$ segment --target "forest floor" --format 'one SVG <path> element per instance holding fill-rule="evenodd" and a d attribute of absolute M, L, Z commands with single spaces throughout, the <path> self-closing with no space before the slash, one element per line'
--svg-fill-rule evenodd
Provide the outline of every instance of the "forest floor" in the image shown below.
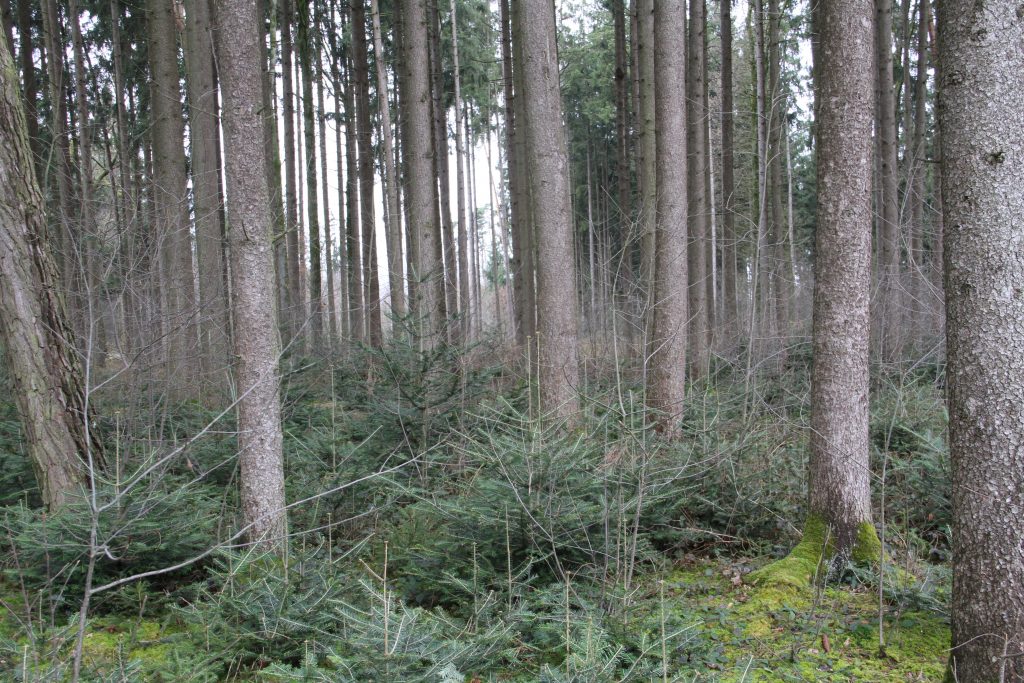
<path fill-rule="evenodd" d="M 872 403 L 873 476 L 876 512 L 886 512 L 884 588 L 875 566 L 846 567 L 825 584 L 757 583 L 750 573 L 785 555 L 799 540 L 805 490 L 807 368 L 748 387 L 726 376 L 695 391 L 683 420 L 686 438 L 678 443 L 660 443 L 630 390 L 593 393 L 586 423 L 574 430 L 547 429 L 528 417 L 526 393 L 516 379 L 489 368 L 454 383 L 429 371 L 407 374 L 416 365 L 397 353 L 373 360 L 392 383 L 367 387 L 363 360 L 318 375 L 296 373 L 286 381 L 284 418 L 288 500 L 315 499 L 289 513 L 294 538 L 284 561 L 225 546 L 195 565 L 94 595 L 83 640 L 82 683 L 264 681 L 476 683 L 493 682 L 581 683 L 727 681 L 942 681 L 948 654 L 948 473 L 942 393 L 933 373 L 880 382 Z M 187 443 L 184 455 L 111 508 L 96 532 L 107 541 L 96 568 L 96 583 L 170 566 L 204 552 L 236 522 L 235 444 L 230 423 L 207 429 L 216 412 L 195 404 L 119 413 L 116 394 L 98 424 L 108 442 L 117 444 L 121 481 L 175 444 Z M 20 444 L 13 405 L 0 403 L 0 681 L 70 681 L 89 529 L 86 509 L 43 515 Z"/>

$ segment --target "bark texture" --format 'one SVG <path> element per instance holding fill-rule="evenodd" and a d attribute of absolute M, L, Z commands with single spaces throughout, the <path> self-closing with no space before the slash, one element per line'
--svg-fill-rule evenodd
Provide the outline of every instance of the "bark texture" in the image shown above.
<path fill-rule="evenodd" d="M 820 27 L 817 172 L 818 202 L 813 320 L 813 364 L 811 394 L 811 453 L 809 465 L 809 513 L 824 520 L 830 527 L 837 555 L 846 556 L 853 552 L 861 525 L 870 521 L 868 397 L 869 298 L 870 276 L 872 148 L 872 0 L 830 0 L 820 4 Z"/>
<path fill-rule="evenodd" d="M 685 53 L 680 44 L 685 34 L 686 9 L 683 0 L 658 0 L 654 7 L 655 116 L 659 124 L 656 130 L 657 162 L 657 207 L 652 336 L 652 352 L 648 400 L 651 407 L 659 411 L 660 425 L 669 436 L 678 436 L 677 418 L 683 407 L 685 392 L 688 306 L 687 297 L 688 268 L 687 257 L 687 123 L 685 111 L 679 104 L 686 96 Z"/>
<path fill-rule="evenodd" d="M 286 546 L 286 523 L 278 360 L 280 352 L 275 320 L 270 201 L 264 168 L 262 96 L 259 62 L 262 57 L 255 0 L 216 0 L 217 37 L 216 46 L 222 84 L 228 217 L 234 318 L 237 332 L 234 339 L 235 381 L 238 392 L 238 438 L 242 511 L 250 541 L 280 553 Z"/>
<path fill-rule="evenodd" d="M 550 0 L 525 0 L 520 3 L 513 38 L 521 40 L 523 99 L 523 126 L 526 152 L 522 160 L 526 164 L 534 228 L 537 245 L 537 354 L 540 412 L 553 417 L 570 419 L 578 412 L 577 317 L 573 223 L 570 194 L 567 147 L 563 128 L 554 8 Z"/>
<path fill-rule="evenodd" d="M 409 275 L 415 283 L 416 298 L 410 309 L 416 314 L 421 346 L 429 347 L 439 343 L 444 327 L 445 300 L 440 235 L 435 202 L 433 167 L 433 121 L 431 115 L 431 93 L 429 75 L 429 53 L 427 41 L 427 0 L 403 0 L 400 4 L 402 19 L 402 74 L 401 91 L 405 114 L 402 118 L 402 136 L 404 144 L 405 181 L 408 185 L 408 215 L 413 241 L 415 271 Z"/>
<path fill-rule="evenodd" d="M 37 184 L 16 71 L 6 44 L 0 44 L 0 335 L 12 381 L 14 398 L 22 425 L 25 448 L 34 468 L 44 503 L 52 510 L 64 505 L 88 480 L 90 466 L 100 467 L 103 454 L 88 431 L 86 394 L 56 270 L 48 249 L 42 196 Z"/>
<path fill-rule="evenodd" d="M 953 471 L 953 527 L 952 666 L 958 681 L 1024 681 L 1024 572 L 1024 391 L 1024 117 L 1024 10 L 1018 1 L 1000 0 L 981 3 L 951 0 L 938 3 L 940 72 L 939 107 L 942 146 L 950 443 Z"/>

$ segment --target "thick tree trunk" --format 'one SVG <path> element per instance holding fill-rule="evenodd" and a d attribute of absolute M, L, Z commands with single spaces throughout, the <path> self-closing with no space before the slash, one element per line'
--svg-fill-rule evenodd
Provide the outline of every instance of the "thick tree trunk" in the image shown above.
<path fill-rule="evenodd" d="M 827 524 L 836 553 L 842 558 L 869 550 L 864 542 L 875 537 L 871 521 L 868 410 L 869 301 L 871 269 L 872 94 L 873 90 L 871 0 L 826 1 L 820 5 L 820 79 L 817 84 L 818 129 L 817 172 L 818 203 L 813 318 L 813 363 L 811 394 L 811 452 L 809 466 L 809 514 Z"/>
<path fill-rule="evenodd" d="M 536 269 L 537 253 L 536 224 L 530 196 L 526 144 L 526 121 L 524 74 L 524 57 L 521 41 L 516 40 L 511 44 L 514 85 L 514 97 L 512 103 L 514 110 L 513 120 L 516 131 L 513 139 L 515 148 L 515 173 L 517 179 L 512 187 L 519 192 L 520 220 L 513 226 L 515 243 L 519 245 L 517 258 L 518 268 L 522 275 L 522 321 L 526 355 L 532 362 L 531 375 L 536 377 L 536 342 L 538 325 L 537 284 Z M 518 26 L 523 11 L 520 3 L 516 2 L 512 7 L 510 34 L 514 34 L 513 26 Z"/>
<path fill-rule="evenodd" d="M 770 234 L 771 248 L 770 287 L 775 316 L 776 341 L 773 345 L 773 355 L 780 366 L 785 362 L 789 321 L 789 311 L 792 285 L 789 278 L 791 270 L 788 255 L 784 202 L 785 198 L 784 179 L 786 120 L 788 108 L 788 96 L 782 89 L 781 77 L 783 58 L 781 27 L 782 12 L 779 0 L 769 0 L 768 75 L 769 176 L 768 180 L 771 209 L 771 229 Z"/>
<path fill-rule="evenodd" d="M 942 174 L 946 236 L 946 295 L 950 440 L 953 476 L 953 520 L 952 671 L 959 682 L 1024 681 L 1024 534 L 1020 519 L 1024 501 L 1024 255 L 1021 244 L 1024 233 L 1024 89 L 1020 86 L 1024 65 L 1024 13 L 1018 1 L 996 0 L 981 5 L 963 0 L 945 0 L 938 3 L 940 78 L 938 113 L 942 132 Z"/>
<path fill-rule="evenodd" d="M 526 284 L 521 255 L 522 246 L 518 231 L 522 220 L 521 191 L 519 185 L 519 161 L 516 154 L 517 148 L 516 136 L 518 131 L 514 117 L 515 102 L 511 38 L 511 22 L 509 0 L 499 0 L 500 10 L 503 98 L 505 125 L 504 145 L 508 179 L 509 211 L 511 226 L 510 232 L 513 243 L 513 270 L 510 274 L 513 280 L 514 317 L 512 323 L 517 344 L 521 349 L 525 349 L 527 337 L 527 317 L 525 311 Z"/>
<path fill-rule="evenodd" d="M 4 37 L 0 38 L 0 84 L 0 336 L 13 386 L 14 398 L 22 425 L 24 446 L 33 465 L 44 503 L 53 511 L 68 502 L 102 464 L 102 450 L 89 432 L 88 402 L 79 359 L 71 344 L 72 337 L 54 263 L 49 253 L 42 195 L 37 184 L 16 71 Z"/>
<path fill-rule="evenodd" d="M 656 256 L 654 277 L 652 353 L 648 395 L 648 405 L 659 412 L 658 423 L 668 436 L 679 436 L 678 420 L 685 398 L 688 304 L 687 207 L 688 203 L 687 124 L 685 110 L 678 105 L 687 96 L 686 57 L 678 42 L 685 36 L 686 10 L 682 0 L 657 0 L 654 4 L 654 82 L 657 152 Z"/>
<path fill-rule="evenodd" d="M 616 256 L 617 293 L 626 291 L 633 280 L 633 257 L 635 244 L 630 235 L 632 223 L 632 177 L 630 171 L 629 93 L 630 87 L 626 33 L 625 0 L 612 0 L 610 7 L 613 17 L 615 60 L 616 151 L 616 191 L 615 230 L 612 234 L 613 250 Z"/>
<path fill-rule="evenodd" d="M 199 321 L 201 359 L 204 381 L 218 383 L 228 359 L 228 312 L 225 288 L 224 246 L 223 241 L 224 227 L 221 221 L 221 171 L 219 162 L 220 134 L 217 117 L 217 87 L 215 78 L 210 0 L 187 0 L 185 5 L 186 15 L 185 49 L 187 76 L 186 80 L 189 109 L 192 184 L 199 277 L 200 316 Z"/>
<path fill-rule="evenodd" d="M 269 190 L 266 181 L 263 139 L 262 94 L 259 65 L 264 53 L 258 37 L 255 0 L 215 0 L 218 30 L 216 47 L 223 95 L 223 114 L 234 321 L 237 329 L 234 339 L 235 381 L 238 391 L 238 438 L 242 511 L 249 540 L 279 553 L 286 549 L 287 539 L 278 364 L 280 350 L 274 314 L 274 291 Z"/>
<path fill-rule="evenodd" d="M 409 309 L 415 313 L 420 343 L 424 348 L 431 348 L 440 342 L 444 331 L 445 298 L 439 226 L 437 222 L 434 165 L 432 160 L 434 125 L 431 113 L 431 93 L 429 73 L 428 20 L 427 0 L 400 0 L 402 20 L 402 51 L 401 90 L 405 113 L 401 120 L 406 183 L 409 189 L 408 213 L 410 229 L 414 236 L 413 240 L 415 268 L 410 277 L 416 284 L 416 297 Z"/>
<path fill-rule="evenodd" d="M 188 204 L 184 125 L 179 77 L 177 37 L 178 29 L 173 0 L 149 0 L 147 17 L 149 22 L 149 57 L 151 73 L 151 133 L 153 152 L 153 198 L 156 224 L 154 231 L 163 270 L 162 287 L 166 303 L 167 333 L 166 365 L 167 379 L 174 393 L 184 397 L 193 394 L 196 369 L 193 364 L 197 343 L 197 311 L 194 290 L 194 276 Z"/>
<path fill-rule="evenodd" d="M 567 148 L 563 129 L 554 8 L 549 0 L 522 0 L 513 37 L 521 41 L 523 98 L 525 144 L 532 212 L 537 242 L 537 309 L 538 331 L 537 355 L 540 413 L 559 419 L 573 419 L 578 412 L 579 372 L 577 362 L 577 315 L 573 239 L 573 226 Z"/>
<path fill-rule="evenodd" d="M 656 175 L 656 138 L 654 39 L 654 0 L 636 0 L 638 20 L 639 104 L 638 108 L 640 160 L 639 178 L 640 196 L 639 202 L 640 246 L 640 280 L 642 290 L 645 294 L 642 328 L 647 332 L 646 337 L 650 343 L 650 327 L 652 323 L 653 289 L 655 262 L 655 237 L 656 227 L 655 216 L 657 196 Z M 644 350 L 645 357 L 649 355 L 650 347 Z"/>

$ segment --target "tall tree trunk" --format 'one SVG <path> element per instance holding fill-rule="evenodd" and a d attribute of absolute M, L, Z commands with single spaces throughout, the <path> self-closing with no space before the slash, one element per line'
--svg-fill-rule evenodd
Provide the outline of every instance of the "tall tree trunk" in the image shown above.
<path fill-rule="evenodd" d="M 187 0 L 185 4 L 186 16 L 185 52 L 187 73 L 186 83 L 189 108 L 192 186 L 199 274 L 199 291 L 201 314 L 199 319 L 201 362 L 205 382 L 217 383 L 228 360 L 228 310 L 224 281 L 223 225 L 221 221 L 221 172 L 219 160 L 220 134 L 218 123 L 217 87 L 215 78 L 210 0 Z"/>
<path fill-rule="evenodd" d="M 383 135 L 385 177 L 387 192 L 385 208 L 390 219 L 390 224 L 387 236 L 387 255 L 389 278 L 391 309 L 397 321 L 406 316 L 405 286 L 403 272 L 402 237 L 402 223 L 399 205 L 399 183 L 395 157 L 393 126 L 387 97 L 388 89 L 386 66 L 384 60 L 380 13 L 378 0 L 371 0 L 371 8 L 379 110 Z"/>
<path fill-rule="evenodd" d="M 505 155 L 507 162 L 509 197 L 510 234 L 513 242 L 513 269 L 511 273 L 513 280 L 514 318 L 513 323 L 515 336 L 519 349 L 525 349 L 529 340 L 533 335 L 533 300 L 532 273 L 526 270 L 524 259 L 525 246 L 522 237 L 524 214 L 521 162 L 518 153 L 519 143 L 517 136 L 521 137 L 515 118 L 517 95 L 514 90 L 513 62 L 511 40 L 511 17 L 509 0 L 499 0 L 500 8 L 504 114 L 505 122 Z"/>
<path fill-rule="evenodd" d="M 679 38 L 686 33 L 686 10 L 683 0 L 657 0 L 654 4 L 654 82 L 657 152 L 656 256 L 654 277 L 652 353 L 648 395 L 649 406 L 658 411 L 658 425 L 670 438 L 679 436 L 678 418 L 684 404 L 687 360 L 688 280 L 687 210 L 689 185 L 687 177 L 692 170 L 687 161 L 689 131 L 685 110 L 678 105 L 687 97 L 687 57 L 678 47 Z"/>
<path fill-rule="evenodd" d="M 311 11 L 313 3 L 299 1 L 297 16 L 297 44 L 302 80 L 302 101 L 306 192 L 306 210 L 308 235 L 309 273 L 308 277 L 309 293 L 311 343 L 315 352 L 320 353 L 323 347 L 323 316 L 322 271 L 319 206 L 318 198 L 315 114 L 313 94 L 314 61 L 318 55 L 310 31 L 315 18 Z"/>
<path fill-rule="evenodd" d="M 1024 349 L 1021 342 L 1024 313 L 1024 257 L 1020 244 L 1024 228 L 1024 157 L 1022 153 L 1024 97 L 1020 79 L 1024 69 L 1024 14 L 1018 1 L 997 0 L 981 5 L 963 0 L 943 0 L 938 3 L 939 83 L 939 122 L 942 133 L 942 176 L 946 232 L 945 265 L 950 433 L 953 485 L 953 564 L 951 680 L 1024 682 L 1024 560 L 1021 555 L 1024 539 L 1020 516 L 1024 501 Z"/>
<path fill-rule="evenodd" d="M 929 124 L 927 110 L 928 53 L 929 47 L 928 34 L 931 10 L 931 0 L 919 0 L 916 72 L 914 83 L 914 102 L 913 135 L 909 150 L 911 176 L 909 185 L 911 216 L 910 263 L 912 271 L 912 311 L 911 328 L 918 331 L 921 327 L 921 318 L 926 312 L 925 302 L 929 299 L 926 284 L 928 276 L 924 258 L 924 241 L 925 227 L 924 223 L 927 170 L 926 147 L 925 143 Z"/>
<path fill-rule="evenodd" d="M 722 288 L 724 303 L 723 337 L 727 339 L 734 338 L 738 331 L 738 316 L 737 279 L 738 275 L 737 238 L 735 223 L 734 134 L 733 82 L 732 65 L 732 17 L 731 10 L 732 0 L 720 0 L 721 10 L 720 28 L 721 32 L 721 89 L 722 181 L 723 210 L 722 215 Z"/>
<path fill-rule="evenodd" d="M 284 327 L 289 331 L 285 341 L 286 348 L 298 339 L 303 321 L 304 295 L 300 285 L 300 242 L 297 191 L 295 112 L 292 27 L 294 23 L 294 0 L 279 0 L 281 40 L 282 87 L 285 183 L 284 205 L 287 257 L 287 310 L 282 317 L 287 321 Z"/>
<path fill-rule="evenodd" d="M 153 197 L 156 225 L 154 230 L 164 276 L 162 284 L 166 302 L 167 332 L 166 373 L 173 392 L 188 397 L 195 389 L 193 383 L 195 372 L 192 361 L 197 345 L 197 313 L 194 289 L 194 276 L 189 216 L 182 103 L 179 79 L 177 36 L 178 28 L 174 0 L 149 0 L 147 17 L 149 22 L 149 55 L 151 74 L 151 133 L 153 152 Z"/>
<path fill-rule="evenodd" d="M 432 160 L 434 125 L 431 113 L 431 95 L 429 71 L 428 14 L 427 0 L 401 0 L 402 30 L 402 64 L 400 88 L 406 111 L 401 119 L 404 150 L 405 177 L 409 192 L 408 211 L 410 232 L 414 235 L 413 241 L 415 268 L 409 278 L 415 282 L 415 300 L 411 301 L 410 310 L 414 312 L 420 344 L 428 349 L 440 342 L 443 333 L 445 304 L 440 232 L 437 222 L 435 183 Z"/>
<path fill-rule="evenodd" d="M 450 201 L 450 178 L 448 158 L 447 107 L 443 92 L 444 76 L 441 46 L 440 18 L 437 4 L 438 0 L 429 0 L 428 7 L 429 50 L 431 70 L 432 106 L 434 125 L 434 146 L 435 176 L 438 182 L 439 205 L 444 267 L 445 297 L 447 317 L 457 316 L 458 304 L 457 270 Z"/>
<path fill-rule="evenodd" d="M 630 84 L 627 54 L 624 0 L 612 0 L 610 7 L 613 17 L 615 61 L 614 81 L 615 85 L 616 131 L 616 227 L 613 235 L 614 252 L 620 255 L 618 259 L 617 278 L 620 291 L 625 291 L 632 282 L 633 244 L 630 235 L 632 220 L 631 196 L 632 192 L 632 177 L 630 172 L 629 91 Z"/>
<path fill-rule="evenodd" d="M 18 88 L 16 71 L 4 36 L 0 35 L 0 332 L 27 453 L 33 465 L 44 503 L 53 511 L 71 500 L 103 462 L 103 452 L 90 431 L 88 399 L 79 359 L 70 342 L 72 336 L 54 262 L 49 254 L 43 199 L 36 180 L 33 156 L 28 141 L 22 98 Z"/>
<path fill-rule="evenodd" d="M 355 82 L 352 63 L 351 51 L 346 61 L 346 87 L 344 87 L 345 107 L 346 153 L 346 249 L 348 257 L 349 287 L 350 299 L 349 306 L 353 339 L 360 342 L 367 341 L 367 308 L 365 283 L 366 279 L 365 266 L 361 261 L 362 251 L 360 247 L 360 204 L 357 138 L 357 118 L 355 100 Z"/>
<path fill-rule="evenodd" d="M 536 376 L 536 341 L 538 325 L 537 285 L 536 270 L 537 253 L 536 224 L 530 196 L 526 144 L 526 130 L 525 89 L 523 84 L 524 62 L 521 41 L 512 42 L 513 86 L 514 97 L 512 103 L 514 109 L 513 122 L 515 129 L 514 141 L 515 149 L 515 173 L 518 178 L 512 188 L 518 188 L 520 209 L 520 220 L 512 226 L 515 233 L 515 243 L 519 245 L 517 261 L 522 275 L 522 316 L 526 355 L 533 361 L 530 373 Z M 514 34 L 512 26 L 518 26 L 522 8 L 518 2 L 512 5 L 510 32 Z"/>
<path fill-rule="evenodd" d="M 374 198 L 374 178 L 372 134 L 372 123 L 370 115 L 369 69 L 364 0 L 352 0 L 352 42 L 356 107 L 356 134 L 358 149 L 358 171 L 360 198 L 360 215 L 362 258 L 365 281 L 365 315 L 367 326 L 367 342 L 373 346 L 379 346 L 382 342 L 382 326 L 377 261 Z"/>
<path fill-rule="evenodd" d="M 645 294 L 643 327 L 648 333 L 653 320 L 652 309 L 654 302 L 655 240 L 656 227 L 655 214 L 657 197 L 656 174 L 656 137 L 654 39 L 654 0 L 636 0 L 638 16 L 639 104 L 640 169 L 639 173 L 640 199 L 640 278 L 642 290 Z M 644 352 L 645 357 L 649 355 L 650 343 Z M 647 341 L 651 341 L 650 334 L 645 334 Z"/>
<path fill-rule="evenodd" d="M 783 90 L 781 78 L 783 59 L 781 23 L 782 15 L 780 0 L 769 0 L 768 75 L 769 117 L 769 191 L 771 206 L 771 264 L 770 275 L 777 339 L 773 352 L 777 363 L 781 366 L 786 360 L 786 338 L 788 334 L 791 291 L 790 272 L 787 243 L 784 201 L 785 197 L 784 178 L 786 119 L 788 112 L 788 96 Z"/>
<path fill-rule="evenodd" d="M 318 39 L 316 49 L 317 94 L 317 117 L 321 187 L 321 195 L 323 200 L 324 264 L 324 276 L 327 291 L 326 304 L 327 330 L 328 335 L 326 348 L 334 352 L 338 338 L 338 329 L 333 262 L 332 233 L 330 209 L 328 169 L 327 132 L 327 118 L 325 106 L 325 93 L 327 77 L 323 64 L 323 41 Z M 325 26 L 319 5 L 316 8 L 316 26 L 321 27 Z M 343 203 L 338 203 L 339 212 L 343 209 Z M 337 170 L 341 173 L 341 165 Z"/>
<path fill-rule="evenodd" d="M 703 92 L 706 68 L 703 46 L 706 28 L 705 13 L 705 0 L 690 0 L 687 38 L 686 109 L 688 166 L 687 174 L 688 224 L 688 334 L 689 368 L 693 377 L 698 380 L 707 374 L 710 355 L 706 339 L 708 320 L 706 285 L 707 268 L 704 242 L 707 238 L 707 195 L 705 185 L 705 173 L 706 153 L 704 139 L 705 114 L 703 103 Z M 658 153 L 665 148 L 659 146 Z"/>
<path fill-rule="evenodd" d="M 457 243 L 459 282 L 458 294 L 460 319 L 457 328 L 459 342 L 467 340 L 471 320 L 470 299 L 471 295 L 468 250 L 469 239 L 467 229 L 465 142 L 463 132 L 463 118 L 458 40 L 456 0 L 450 0 L 453 62 L 456 153 L 457 177 Z M 475 225 L 475 215 L 471 221 Z"/>
<path fill-rule="evenodd" d="M 820 77 L 816 94 L 819 113 L 817 163 L 818 210 L 814 290 L 813 341 L 814 360 L 811 389 L 811 450 L 809 466 L 809 516 L 827 524 L 836 554 L 841 557 L 862 557 L 872 551 L 871 540 L 878 546 L 871 523 L 868 405 L 869 298 L 871 274 L 872 82 L 871 0 L 846 0 L 842 2 L 824 2 L 820 7 Z"/>
<path fill-rule="evenodd" d="M 249 539 L 263 548 L 282 553 L 287 546 L 287 535 L 278 361 L 280 353 L 275 319 L 270 202 L 265 171 L 264 122 L 260 111 L 263 97 L 259 66 L 264 54 L 259 37 L 255 0 L 216 0 L 217 40 L 216 47 L 222 87 L 229 231 L 234 318 L 236 327 L 234 339 L 235 381 L 238 391 L 238 439 L 242 512 Z"/>
<path fill-rule="evenodd" d="M 893 361 L 895 339 L 893 333 L 899 323 L 898 311 L 900 306 L 898 281 L 900 257 L 898 195 L 898 149 L 892 41 L 892 0 L 875 0 L 876 22 L 875 48 L 876 52 L 878 106 L 878 139 L 880 191 L 879 196 L 879 278 L 880 286 L 878 314 L 876 318 L 882 361 L 887 362 Z"/>
<path fill-rule="evenodd" d="M 575 296 L 573 229 L 567 147 L 562 125 L 562 107 L 559 82 L 554 8 L 550 0 L 522 0 L 513 37 L 521 41 L 523 98 L 523 123 L 532 213 L 537 241 L 537 357 L 540 413 L 557 419 L 572 420 L 578 412 L 579 369 L 577 363 L 577 304 Z"/>

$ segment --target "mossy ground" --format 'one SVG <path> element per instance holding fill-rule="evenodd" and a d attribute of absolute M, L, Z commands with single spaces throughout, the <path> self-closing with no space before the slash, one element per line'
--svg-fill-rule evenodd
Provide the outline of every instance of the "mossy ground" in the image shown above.
<path fill-rule="evenodd" d="M 734 565 L 703 560 L 671 574 L 666 580 L 665 598 L 667 609 L 684 612 L 699 623 L 675 658 L 689 663 L 678 680 L 721 681 L 943 681 L 950 637 L 948 623 L 938 614 L 922 611 L 901 611 L 886 603 L 884 620 L 885 652 L 879 650 L 878 595 L 873 589 L 844 587 L 812 588 L 802 580 L 805 572 L 813 572 L 815 560 L 791 554 L 782 567 L 774 567 L 776 581 L 751 585 Z"/>

